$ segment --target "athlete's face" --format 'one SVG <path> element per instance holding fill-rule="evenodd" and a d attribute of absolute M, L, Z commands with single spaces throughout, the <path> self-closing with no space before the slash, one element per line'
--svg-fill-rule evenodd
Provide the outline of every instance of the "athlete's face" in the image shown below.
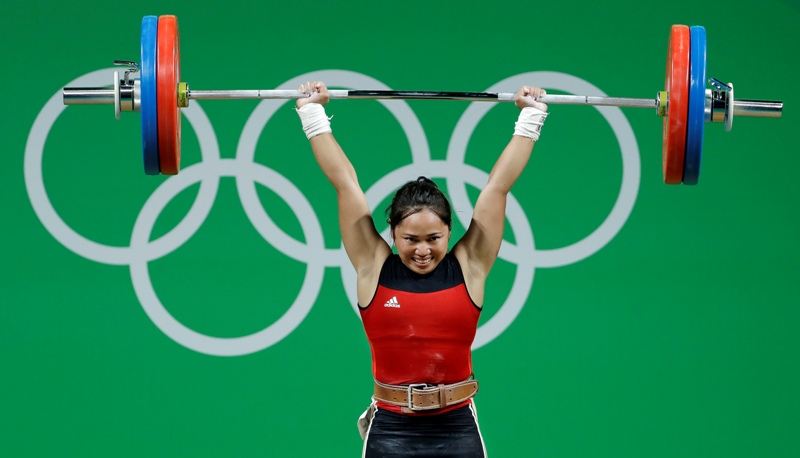
<path fill-rule="evenodd" d="M 422 210 L 407 217 L 395 227 L 392 234 L 397 248 L 397 252 L 402 262 L 414 272 L 423 274 L 433 271 L 447 253 L 451 230 L 436 214 L 429 210 Z"/>

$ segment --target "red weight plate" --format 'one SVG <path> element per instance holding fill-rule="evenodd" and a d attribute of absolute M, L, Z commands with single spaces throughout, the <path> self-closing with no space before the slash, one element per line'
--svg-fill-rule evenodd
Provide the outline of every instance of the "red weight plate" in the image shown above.
<path fill-rule="evenodd" d="M 664 182 L 668 184 L 680 184 L 682 180 L 685 154 L 689 90 L 690 38 L 690 30 L 688 26 L 682 25 L 673 25 L 671 29 L 666 71 L 665 89 L 669 94 L 667 116 L 664 121 L 662 150 Z"/>
<path fill-rule="evenodd" d="M 179 172 L 180 158 L 180 127 L 181 115 L 178 105 L 177 95 L 180 78 L 178 25 L 176 16 L 164 15 L 158 18 L 157 93 L 159 154 L 161 174 L 174 175 Z"/>

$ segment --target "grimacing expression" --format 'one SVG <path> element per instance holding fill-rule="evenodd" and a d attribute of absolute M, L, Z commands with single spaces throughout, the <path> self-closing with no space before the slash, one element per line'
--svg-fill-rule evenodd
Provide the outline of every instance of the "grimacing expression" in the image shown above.
<path fill-rule="evenodd" d="M 451 234 L 451 229 L 432 211 L 425 209 L 405 217 L 391 232 L 401 261 L 414 272 L 422 274 L 432 272 L 438 264 L 446 255 Z"/>

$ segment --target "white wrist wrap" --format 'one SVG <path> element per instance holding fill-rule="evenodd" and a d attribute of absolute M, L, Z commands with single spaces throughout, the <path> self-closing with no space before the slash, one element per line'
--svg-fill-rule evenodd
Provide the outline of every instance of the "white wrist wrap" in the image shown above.
<path fill-rule="evenodd" d="M 530 138 L 533 141 L 537 141 L 540 135 L 541 129 L 548 114 L 548 113 L 533 107 L 526 107 L 521 110 L 518 119 L 515 125 L 514 135 Z"/>
<path fill-rule="evenodd" d="M 309 103 L 296 110 L 301 120 L 304 131 L 308 139 L 324 133 L 331 133 L 330 118 L 327 117 L 323 106 L 317 103 Z"/>

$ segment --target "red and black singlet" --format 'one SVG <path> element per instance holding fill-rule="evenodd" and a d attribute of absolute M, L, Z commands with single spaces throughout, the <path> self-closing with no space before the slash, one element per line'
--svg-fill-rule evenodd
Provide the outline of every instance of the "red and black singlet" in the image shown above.
<path fill-rule="evenodd" d="M 394 385 L 408 385 L 414 383 L 425 383 L 431 385 L 456 383 L 467 379 L 472 375 L 471 348 L 476 332 L 481 309 L 474 304 L 467 291 L 461 267 L 455 255 L 450 251 L 433 271 L 427 274 L 417 274 L 404 265 L 397 254 L 390 255 L 383 265 L 375 295 L 367 307 L 359 307 L 366 334 L 371 348 L 373 364 L 373 377 L 382 383 Z M 378 402 L 380 408 L 401 413 L 400 407 Z M 435 411 L 441 413 L 461 406 L 471 401 L 466 402 Z"/>

